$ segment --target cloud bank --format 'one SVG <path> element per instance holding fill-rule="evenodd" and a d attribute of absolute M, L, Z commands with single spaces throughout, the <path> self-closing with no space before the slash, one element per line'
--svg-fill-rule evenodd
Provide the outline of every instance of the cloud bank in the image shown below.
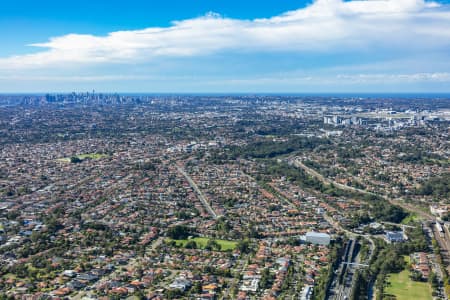
<path fill-rule="evenodd" d="M 28 69 L 86 64 L 99 64 L 106 63 L 129 64 L 155 61 L 162 57 L 194 57 L 226 52 L 242 53 L 277 52 L 316 53 L 354 53 L 384 51 L 412 53 L 423 53 L 450 50 L 450 12 L 447 7 L 434 2 L 426 2 L 422 0 L 373 0 L 344 2 L 340 0 L 318 0 L 306 7 L 267 19 L 241 20 L 225 18 L 213 13 L 197 18 L 173 22 L 170 27 L 155 27 L 138 30 L 112 32 L 105 36 L 99 36 L 83 34 L 71 34 L 51 38 L 47 42 L 31 44 L 44 50 L 31 54 L 0 58 L 0 69 Z"/>
<path fill-rule="evenodd" d="M 450 92 L 450 6 L 425 0 L 316 0 L 308 6 L 268 18 L 245 20 L 224 17 L 215 13 L 208 13 L 201 17 L 173 22 L 169 27 L 152 27 L 139 30 L 127 30 L 111 32 L 103 36 L 72 33 L 29 44 L 30 53 L 0 58 L 0 92 L 31 91 L 66 91 L 92 89 L 107 91 L 166 92 L 250 92 L 265 91 L 269 92 L 340 91 L 393 91 Z"/>

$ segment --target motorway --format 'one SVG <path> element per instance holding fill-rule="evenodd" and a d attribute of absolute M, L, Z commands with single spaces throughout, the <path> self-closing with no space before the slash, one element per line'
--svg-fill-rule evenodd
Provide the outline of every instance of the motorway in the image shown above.
<path fill-rule="evenodd" d="M 332 300 L 343 300 L 350 299 L 352 293 L 353 285 L 353 275 L 355 274 L 356 266 L 358 259 L 357 241 L 355 239 L 351 239 L 347 242 L 344 253 L 342 257 L 342 261 L 337 271 L 336 271 L 327 296 L 327 299 Z"/>
<path fill-rule="evenodd" d="M 372 238 L 368 235 L 362 235 L 354 233 L 343 228 L 333 219 L 325 214 L 324 217 L 335 229 L 345 232 L 350 239 L 346 246 L 346 248 L 342 257 L 342 261 L 339 267 L 336 271 L 328 291 L 326 299 L 333 300 L 341 300 L 350 299 L 353 287 L 353 276 L 357 267 L 360 266 L 366 266 L 370 262 L 375 249 L 375 244 Z M 357 243 L 357 237 L 365 238 L 370 244 L 370 248 L 367 259 L 361 264 L 359 264 L 359 258 L 358 251 L 355 253 L 354 249 L 349 249 L 355 247 Z M 345 280 L 342 281 L 342 285 L 338 282 L 342 274 L 346 275 Z M 352 252 L 352 256 L 348 255 Z"/>
<path fill-rule="evenodd" d="M 205 208 L 208 213 L 215 219 L 219 218 L 218 217 L 218 216 L 210 205 L 201 191 L 193 180 L 184 170 L 184 169 L 179 166 L 176 166 L 178 171 L 184 176 L 192 188 L 193 188 L 197 195 L 199 199 Z"/>

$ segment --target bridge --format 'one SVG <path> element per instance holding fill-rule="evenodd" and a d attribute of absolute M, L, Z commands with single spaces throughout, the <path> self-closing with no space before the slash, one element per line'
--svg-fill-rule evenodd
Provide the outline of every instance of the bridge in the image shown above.
<path fill-rule="evenodd" d="M 367 264 L 356 263 L 346 262 L 342 262 L 342 264 L 357 266 L 362 267 L 369 267 L 369 265 Z"/>

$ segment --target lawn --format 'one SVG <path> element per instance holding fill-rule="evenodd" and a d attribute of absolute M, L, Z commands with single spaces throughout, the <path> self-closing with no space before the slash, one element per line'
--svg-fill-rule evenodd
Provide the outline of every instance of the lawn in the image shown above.
<path fill-rule="evenodd" d="M 432 290 L 430 285 L 426 282 L 419 282 L 413 281 L 409 278 L 410 272 L 407 268 L 401 272 L 397 274 L 389 274 L 388 279 L 389 284 L 385 290 L 385 294 L 395 295 L 397 300 L 407 300 L 411 299 L 418 300 L 432 300 Z M 409 257 L 405 257 L 406 262 L 408 266 L 410 262 Z"/>
<path fill-rule="evenodd" d="M 81 160 L 87 159 L 91 159 L 96 160 L 106 157 L 109 155 L 97 153 L 88 153 L 86 154 L 82 154 L 76 155 L 74 156 Z M 70 162 L 71 158 L 72 157 L 65 157 L 67 158 L 62 158 L 56 160 L 63 162 Z"/>
<path fill-rule="evenodd" d="M 2 276 L 2 278 L 6 280 L 11 278 L 13 279 L 17 279 L 17 276 L 16 275 L 11 273 L 8 273 Z"/>
<path fill-rule="evenodd" d="M 105 154 L 95 153 L 91 153 L 89 154 L 84 154 L 78 155 L 76 156 L 80 159 L 84 159 L 88 158 L 93 159 L 98 159 L 103 158 L 109 156 Z"/>
<path fill-rule="evenodd" d="M 414 213 L 410 213 L 407 217 L 402 220 L 401 224 L 405 224 L 406 225 L 412 222 L 414 222 L 418 220 L 418 218 L 416 214 Z"/>
<path fill-rule="evenodd" d="M 191 239 L 175 240 L 176 244 L 179 247 L 184 247 L 188 242 L 189 241 L 195 241 L 197 245 L 197 249 L 198 248 L 204 249 L 210 239 L 211 238 L 200 237 L 196 237 Z M 233 241 L 223 240 L 216 239 L 215 241 L 220 245 L 221 245 L 221 251 L 231 251 L 235 249 L 236 249 L 238 242 Z"/>

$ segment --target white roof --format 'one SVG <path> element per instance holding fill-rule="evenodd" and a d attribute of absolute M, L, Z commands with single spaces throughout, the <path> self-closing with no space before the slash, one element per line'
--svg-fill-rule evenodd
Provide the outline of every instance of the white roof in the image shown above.
<path fill-rule="evenodd" d="M 308 237 L 317 237 L 330 238 L 330 235 L 326 234 L 327 233 L 313 232 L 307 232 L 306 235 Z"/>

